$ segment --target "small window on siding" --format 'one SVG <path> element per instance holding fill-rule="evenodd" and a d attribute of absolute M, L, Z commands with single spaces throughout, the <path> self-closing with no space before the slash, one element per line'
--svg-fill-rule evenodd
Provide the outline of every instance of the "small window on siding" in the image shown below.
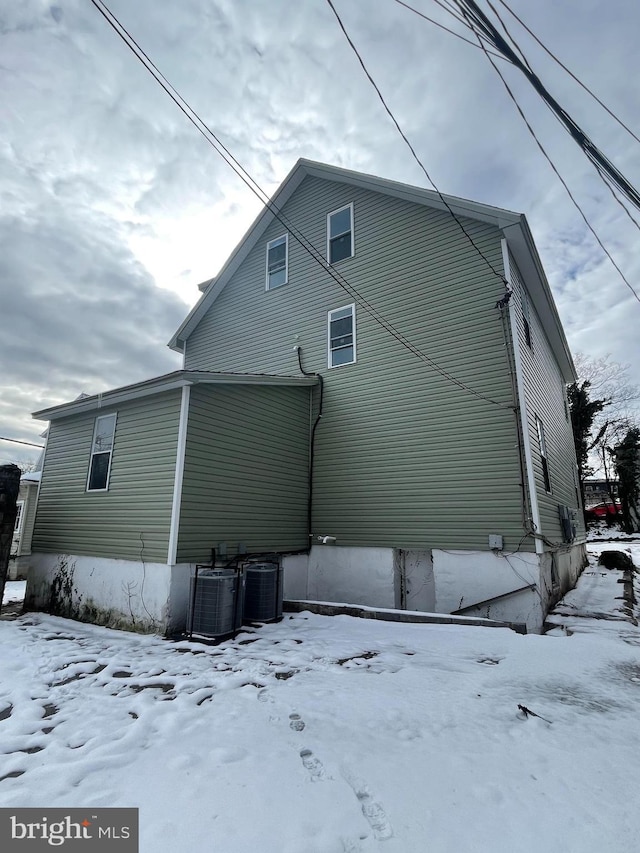
<path fill-rule="evenodd" d="M 288 279 L 288 233 L 267 243 L 266 272 L 266 289 L 268 290 L 276 288 L 287 283 Z"/>
<path fill-rule="evenodd" d="M 87 491 L 102 491 L 108 489 L 109 478 L 114 440 L 116 421 L 116 413 L 108 415 L 97 417 L 95 423 L 92 443 L 91 454 L 87 484 Z"/>
<path fill-rule="evenodd" d="M 16 508 L 17 512 L 14 527 L 14 536 L 19 535 L 22 527 L 23 511 L 24 505 L 24 501 L 17 501 Z"/>
<path fill-rule="evenodd" d="M 354 256 L 353 221 L 353 203 L 328 214 L 327 221 L 327 255 L 329 263 L 332 264 L 350 257 Z"/>
<path fill-rule="evenodd" d="M 523 288 L 522 293 L 522 312 L 524 331 L 525 340 L 528 346 L 532 349 L 532 343 L 530 319 L 529 301 L 526 293 Z"/>
<path fill-rule="evenodd" d="M 541 462 L 545 490 L 550 493 L 551 489 L 547 451 L 544 426 L 541 420 L 536 416 L 536 424 Z"/>
<path fill-rule="evenodd" d="M 355 311 L 355 304 L 328 312 L 328 365 L 331 368 L 356 362 Z"/>

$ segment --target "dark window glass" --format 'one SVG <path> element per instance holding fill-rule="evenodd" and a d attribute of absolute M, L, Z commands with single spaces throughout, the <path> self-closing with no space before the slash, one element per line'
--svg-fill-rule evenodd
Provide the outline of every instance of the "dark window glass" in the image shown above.
<path fill-rule="evenodd" d="M 330 263 L 335 263 L 352 255 L 351 246 L 351 232 L 333 239 L 330 242 Z"/>
<path fill-rule="evenodd" d="M 351 209 L 348 207 L 335 213 L 330 215 L 330 238 L 336 237 L 351 231 Z"/>
<path fill-rule="evenodd" d="M 268 270 L 268 289 L 273 288 L 286 283 L 287 279 L 287 237 L 283 237 L 268 246 L 268 256 L 267 260 Z"/>
<path fill-rule="evenodd" d="M 351 207 L 347 207 L 329 215 L 329 262 L 334 263 L 352 256 L 353 252 L 352 235 L 353 237 L 352 214 Z"/>
<path fill-rule="evenodd" d="M 91 465 L 91 469 L 89 479 L 88 490 L 99 490 L 106 489 L 107 485 L 108 472 L 111 453 L 108 452 L 104 453 L 97 453 L 92 456 Z"/>

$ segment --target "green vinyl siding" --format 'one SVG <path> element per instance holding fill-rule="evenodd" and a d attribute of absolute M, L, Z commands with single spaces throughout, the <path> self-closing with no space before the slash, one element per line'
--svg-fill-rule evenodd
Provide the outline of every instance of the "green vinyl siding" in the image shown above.
<path fill-rule="evenodd" d="M 295 345 L 300 345 L 305 369 L 322 373 L 325 380 L 325 407 L 317 432 L 314 471 L 313 533 L 336 536 L 339 545 L 415 548 L 488 548 L 488 533 L 502 533 L 507 548 L 523 547 L 522 492 L 512 385 L 500 312 L 495 306 L 504 293 L 500 230 L 469 218 L 460 221 L 499 275 L 495 275 L 448 213 L 342 183 L 307 176 L 284 207 L 284 212 L 325 256 L 327 213 L 354 202 L 355 255 L 335 266 L 378 313 L 428 358 L 420 360 L 374 320 L 351 291 L 340 286 L 291 237 L 289 241 L 289 283 L 273 291 L 264 291 L 265 244 L 282 233 L 281 223 L 272 223 L 187 340 L 185 368 L 298 374 Z M 357 363 L 327 370 L 327 312 L 356 301 Z M 492 399 L 489 403 L 460 387 L 460 383 Z M 449 375 L 443 378 L 430 359 Z"/>
<path fill-rule="evenodd" d="M 558 512 L 558 505 L 567 506 L 576 511 L 576 523 L 578 539 L 583 541 L 585 533 L 583 517 L 576 492 L 576 461 L 571 424 L 565 409 L 565 384 L 535 309 L 530 299 L 528 313 L 531 341 L 531 347 L 526 344 L 522 295 L 524 288 L 523 279 L 514 260 L 511 256 L 509 262 L 514 293 L 514 311 L 516 319 L 527 409 L 528 430 L 540 517 L 541 533 L 552 542 L 562 543 L 562 530 Z M 542 421 L 547 449 L 551 493 L 546 492 L 536 422 L 536 416 Z"/>
<path fill-rule="evenodd" d="M 163 562 L 167 560 L 181 396 L 180 390 L 175 390 L 77 415 L 54 420 L 50 425 L 32 547 L 33 551 Z M 95 417 L 118 412 L 108 491 L 86 492 Z"/>
<path fill-rule="evenodd" d="M 214 386 L 203 384 L 191 388 L 186 444 L 177 556 L 177 562 L 203 562 L 209 560 L 212 548 L 224 541 L 232 555 L 241 541 L 250 552 L 295 551 L 308 547 L 307 512 L 309 467 L 310 388 L 242 386 Z"/>

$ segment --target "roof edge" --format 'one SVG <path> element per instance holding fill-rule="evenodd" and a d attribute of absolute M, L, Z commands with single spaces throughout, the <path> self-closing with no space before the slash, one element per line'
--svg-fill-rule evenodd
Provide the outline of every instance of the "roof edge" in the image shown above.
<path fill-rule="evenodd" d="M 253 374 L 207 371 L 188 371 L 180 370 L 147 380 L 37 411 L 32 414 L 32 418 L 48 421 L 83 413 L 152 395 L 196 384 L 284 386 L 296 386 L 300 387 L 316 385 L 319 381 L 317 377 L 277 375 L 273 374 Z"/>
<path fill-rule="evenodd" d="M 517 223 L 520 215 L 508 210 L 395 181 L 306 159 L 300 158 L 263 208 L 235 248 L 217 275 L 198 286 L 204 294 L 192 309 L 168 343 L 168 347 L 183 354 L 185 342 L 275 217 L 269 207 L 273 205 L 281 208 L 307 176 L 354 185 L 366 190 L 385 194 L 446 212 L 451 211 L 457 215 L 479 220 L 500 228 Z"/>

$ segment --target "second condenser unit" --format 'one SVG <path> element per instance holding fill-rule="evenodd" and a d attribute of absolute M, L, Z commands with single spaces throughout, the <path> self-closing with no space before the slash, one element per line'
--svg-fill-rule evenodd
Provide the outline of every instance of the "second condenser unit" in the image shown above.
<path fill-rule="evenodd" d="M 283 593 L 282 570 L 279 563 L 248 563 L 245 567 L 245 582 L 243 622 L 270 622 L 282 618 Z"/>

